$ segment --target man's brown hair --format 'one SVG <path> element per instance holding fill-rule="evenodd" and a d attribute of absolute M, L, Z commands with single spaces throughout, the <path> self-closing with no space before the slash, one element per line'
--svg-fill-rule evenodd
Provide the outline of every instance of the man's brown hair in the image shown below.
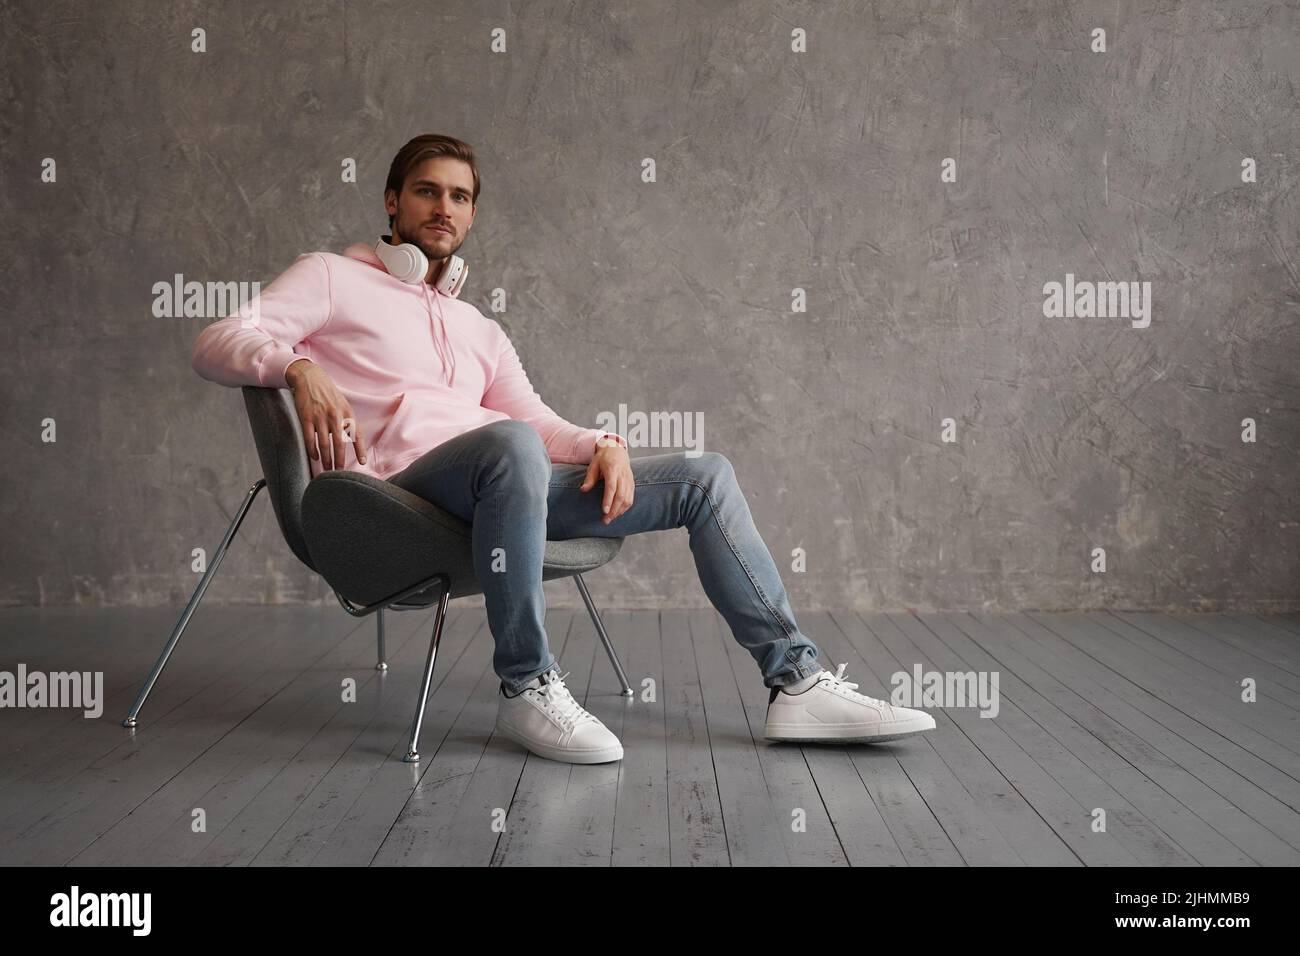
<path fill-rule="evenodd" d="M 413 138 L 403 146 L 392 160 L 385 187 L 384 196 L 390 188 L 400 196 L 401 189 L 409 173 L 418 165 L 428 159 L 443 156 L 452 157 L 466 162 L 470 167 L 473 178 L 472 204 L 476 204 L 480 191 L 480 177 L 475 162 L 473 148 L 468 144 L 453 137 L 437 134 L 425 134 Z M 389 215 L 389 230 L 393 229 L 394 217 Z"/>

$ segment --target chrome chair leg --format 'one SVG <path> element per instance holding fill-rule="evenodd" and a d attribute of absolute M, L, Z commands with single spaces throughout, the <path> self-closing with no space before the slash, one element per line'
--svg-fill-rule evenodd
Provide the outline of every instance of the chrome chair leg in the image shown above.
<path fill-rule="evenodd" d="M 377 612 L 378 658 L 376 669 L 382 671 L 387 670 L 388 666 L 386 661 L 385 644 L 384 609 L 380 608 Z"/>
<path fill-rule="evenodd" d="M 435 617 L 434 628 L 422 682 L 416 715 L 413 723 L 409 747 L 403 762 L 413 763 L 419 761 L 418 742 L 436 660 L 436 656 L 442 633 L 451 589 L 449 580 L 441 597 Z"/>
<path fill-rule="evenodd" d="M 259 491 L 266 485 L 265 479 L 261 478 L 252 485 L 216 551 L 207 569 L 177 623 L 168 641 L 122 725 L 127 728 L 136 728 L 139 712 L 178 642 L 195 610 L 222 561 L 233 539 Z"/>
<path fill-rule="evenodd" d="M 581 573 L 573 575 L 583 599 L 612 665 L 622 686 L 622 697 L 633 697 L 633 691 L 628 682 L 626 675 L 613 645 L 609 638 L 599 614 L 591 598 Z"/>

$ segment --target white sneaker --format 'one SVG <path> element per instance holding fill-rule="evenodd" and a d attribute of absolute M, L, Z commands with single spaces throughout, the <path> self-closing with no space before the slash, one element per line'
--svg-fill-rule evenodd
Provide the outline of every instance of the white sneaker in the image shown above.
<path fill-rule="evenodd" d="M 496 732 L 540 756 L 559 761 L 580 764 L 593 764 L 619 760 L 623 757 L 623 749 L 619 740 L 601 721 L 578 704 L 565 685 L 562 676 L 553 670 L 531 681 L 520 694 L 514 697 L 506 696 L 503 688 L 499 690 L 499 709 L 496 724 Z"/>
<path fill-rule="evenodd" d="M 902 738 L 936 728 L 934 719 L 922 711 L 894 706 L 886 701 L 874 699 L 854 692 L 859 685 L 842 680 L 847 664 L 840 664 L 834 674 L 825 670 L 820 672 L 814 685 L 801 693 L 791 695 L 779 688 L 773 688 L 766 717 L 765 736 L 768 740 L 818 742 L 880 742 Z"/>

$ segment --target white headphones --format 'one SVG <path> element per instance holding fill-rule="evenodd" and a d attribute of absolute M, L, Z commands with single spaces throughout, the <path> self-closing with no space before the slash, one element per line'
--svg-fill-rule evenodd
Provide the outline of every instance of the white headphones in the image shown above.
<path fill-rule="evenodd" d="M 395 245 L 390 242 L 392 235 L 383 235 L 375 245 L 375 252 L 391 275 L 405 283 L 420 284 L 429 270 L 429 259 L 417 245 L 405 242 Z M 452 254 L 446 260 L 434 283 L 438 290 L 451 297 L 457 297 L 467 279 L 468 267 L 462 257 Z"/>

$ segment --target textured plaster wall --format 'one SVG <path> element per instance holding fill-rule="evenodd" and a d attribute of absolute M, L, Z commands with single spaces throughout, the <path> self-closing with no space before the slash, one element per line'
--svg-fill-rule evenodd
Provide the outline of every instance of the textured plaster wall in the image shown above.
<path fill-rule="evenodd" d="M 816 607 L 1293 609 L 1300 605 L 1299 224 L 1300 14 L 1295 3 L 900 2 L 539 3 L 7 3 L 0 10 L 3 330 L 0 376 L 6 470 L 0 604 L 182 604 L 196 583 L 191 549 L 213 549 L 259 468 L 238 391 L 201 381 L 189 367 L 191 344 L 208 319 L 154 317 L 156 281 L 270 281 L 304 250 L 336 250 L 383 232 L 382 183 L 393 152 L 418 132 L 448 132 L 477 147 L 484 184 L 474 232 L 461 253 L 473 264 L 465 298 L 506 327 L 542 397 L 570 421 L 592 425 L 601 411 L 676 411 L 704 421 L 704 447 L 730 457 L 798 609 Z M 323 582 L 291 556 L 265 499 L 254 507 L 207 600 L 243 603 L 334 600 Z M 706 604 L 681 530 L 630 538 L 619 560 L 589 577 L 604 606 L 656 607 Z M 1044 316 L 1044 283 L 1078 280 L 1151 282 L 1151 321 Z M 547 584 L 552 605 L 581 606 L 571 583 Z M 508 311 L 490 312 L 495 288 L 507 291 Z M 44 159 L 56 160 L 56 181 L 42 182 Z M 356 160 L 356 183 L 341 178 L 345 159 Z"/>

